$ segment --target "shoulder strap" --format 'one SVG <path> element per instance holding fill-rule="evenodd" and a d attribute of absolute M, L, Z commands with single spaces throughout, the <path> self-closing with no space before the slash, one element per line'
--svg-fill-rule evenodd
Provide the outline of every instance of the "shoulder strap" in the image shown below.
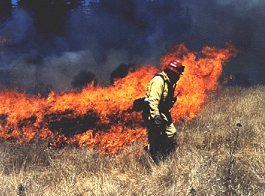
<path fill-rule="evenodd" d="M 165 79 L 163 75 L 159 73 L 157 74 L 155 74 L 155 76 L 159 76 L 162 77 L 163 81 L 164 81 L 163 88 L 161 96 L 160 101 L 162 100 L 165 87 Z"/>
<path fill-rule="evenodd" d="M 163 81 L 164 81 L 162 94 L 161 95 L 161 101 L 162 99 L 164 90 L 166 81 L 164 77 L 161 73 L 157 73 L 159 74 L 155 74 L 155 76 L 158 76 L 162 77 Z M 174 95 L 175 90 L 176 86 L 176 83 L 173 88 L 173 97 Z M 167 81 L 168 85 L 169 85 L 169 84 Z"/>

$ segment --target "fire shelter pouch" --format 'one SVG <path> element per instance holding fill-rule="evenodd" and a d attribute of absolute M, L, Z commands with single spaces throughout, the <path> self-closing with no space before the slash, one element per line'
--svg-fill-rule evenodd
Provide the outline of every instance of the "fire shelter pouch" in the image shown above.
<path fill-rule="evenodd" d="M 139 98 L 135 100 L 134 99 L 133 106 L 133 110 L 139 112 L 148 110 L 149 106 L 149 102 L 147 101 L 145 97 L 141 97 L 143 98 Z"/>

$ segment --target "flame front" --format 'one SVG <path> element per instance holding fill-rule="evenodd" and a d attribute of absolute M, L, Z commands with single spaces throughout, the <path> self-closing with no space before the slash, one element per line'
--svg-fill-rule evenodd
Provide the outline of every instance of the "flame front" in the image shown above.
<path fill-rule="evenodd" d="M 129 112 L 134 99 L 144 96 L 148 82 L 160 70 L 152 66 L 141 66 L 134 71 L 130 72 L 125 78 L 115 81 L 114 85 L 109 87 L 95 87 L 92 85 L 86 87 L 79 93 L 50 93 L 47 99 L 16 92 L 8 91 L 0 92 L 0 137 L 9 141 L 14 141 L 18 143 L 29 142 L 36 139 L 53 141 L 55 145 L 61 143 L 75 143 L 81 146 L 87 146 L 95 148 L 104 153 L 116 153 L 136 141 L 141 141 L 146 142 L 146 130 L 143 124 L 141 114 L 136 112 Z M 217 88 L 217 81 L 222 71 L 222 64 L 232 56 L 236 54 L 236 50 L 231 45 L 224 49 L 218 49 L 207 47 L 203 48 L 202 53 L 205 57 L 199 59 L 196 54 L 191 52 L 182 44 L 161 59 L 161 69 L 173 59 L 177 57 L 182 59 L 185 66 L 185 72 L 179 81 L 175 93 L 179 95 L 177 102 L 172 110 L 172 116 L 175 123 L 181 119 L 188 120 L 196 116 L 200 110 L 207 97 L 206 93 Z"/>

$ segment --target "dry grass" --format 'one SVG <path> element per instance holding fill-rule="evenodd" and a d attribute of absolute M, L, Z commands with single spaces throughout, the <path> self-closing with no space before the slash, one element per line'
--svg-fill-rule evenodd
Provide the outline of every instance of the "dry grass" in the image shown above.
<path fill-rule="evenodd" d="M 178 124 L 178 148 L 175 154 L 166 161 L 157 166 L 152 161 L 142 150 L 142 145 L 135 145 L 118 155 L 114 156 L 100 156 L 95 151 L 88 149 L 82 149 L 69 146 L 62 149 L 48 150 L 45 144 L 37 142 L 20 146 L 11 145 L 4 142 L 0 143 L 0 191 L 1 195 L 81 195 L 265 195 L 265 86 L 257 86 L 246 89 L 240 88 L 227 88 L 221 89 L 211 95 L 209 101 L 200 115 L 194 120 Z"/>

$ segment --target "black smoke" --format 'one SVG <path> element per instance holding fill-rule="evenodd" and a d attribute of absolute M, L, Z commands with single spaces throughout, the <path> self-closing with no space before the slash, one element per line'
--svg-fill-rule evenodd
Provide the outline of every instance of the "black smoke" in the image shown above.
<path fill-rule="evenodd" d="M 189 7 L 193 23 L 191 32 L 193 32 L 193 36 L 190 37 L 189 46 L 193 46 L 200 47 L 205 44 L 217 47 L 222 47 L 223 43 L 227 41 L 232 41 L 232 44 L 240 51 L 236 58 L 232 59 L 225 68 L 224 73 L 228 75 L 231 74 L 244 76 L 244 78 L 249 80 L 249 82 L 253 84 L 258 83 L 265 83 L 265 59 L 263 52 L 265 49 L 265 41 L 264 37 L 265 33 L 265 1 L 261 0 L 244 0 L 240 1 L 228 0 L 204 0 L 199 2 L 195 0 L 187 0 L 182 4 Z"/>
<path fill-rule="evenodd" d="M 71 87 L 75 77 L 82 70 L 95 74 L 99 84 L 109 84 L 113 79 L 110 73 L 122 64 L 159 64 L 160 57 L 177 44 L 184 42 L 192 50 L 199 50 L 205 45 L 217 47 L 224 47 L 227 41 L 231 41 L 240 52 L 238 56 L 228 63 L 224 71 L 224 75 L 243 73 L 251 83 L 264 83 L 265 63 L 264 51 L 265 47 L 264 37 L 265 33 L 265 2 L 261 0 L 251 1 L 243 0 L 239 2 L 231 0 L 113 0 L 86 1 L 70 0 L 60 0 L 56 1 L 48 0 L 19 0 L 15 6 L 9 0 L 3 0 L 5 9 L 0 9 L 0 38 L 5 37 L 9 41 L 4 46 L 0 46 L 0 64 L 2 71 L 7 73 L 4 84 L 0 82 L 3 87 L 7 84 L 9 88 L 33 89 L 42 84 L 54 90 L 64 90 Z"/>
<path fill-rule="evenodd" d="M 116 80 L 126 77 L 129 72 L 130 71 L 134 71 L 137 67 L 137 65 L 133 64 L 120 64 L 117 68 L 112 71 L 110 75 L 110 80 L 111 84 L 114 84 L 115 80 Z"/>
<path fill-rule="evenodd" d="M 7 0 L 1 0 L 0 3 L 0 22 L 2 23 L 6 20 L 11 16 L 12 8 L 12 6 L 11 1 Z"/>
<path fill-rule="evenodd" d="M 84 70 L 80 70 L 78 74 L 74 76 L 72 81 L 71 83 L 72 87 L 76 88 L 81 89 L 88 85 L 93 83 L 94 86 L 98 85 L 97 84 L 97 80 L 95 74 L 94 74 L 91 72 Z"/>

